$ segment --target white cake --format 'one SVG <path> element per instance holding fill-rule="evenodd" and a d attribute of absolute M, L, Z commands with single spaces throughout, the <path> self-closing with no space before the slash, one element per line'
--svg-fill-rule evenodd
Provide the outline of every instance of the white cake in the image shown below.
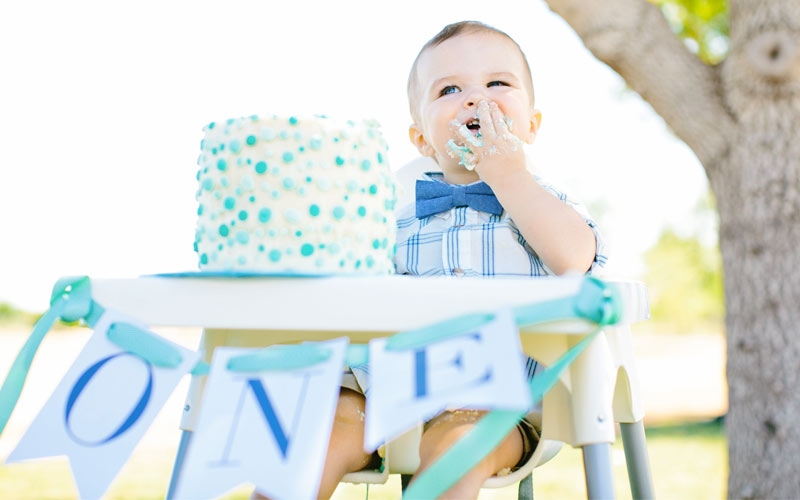
<path fill-rule="evenodd" d="M 201 271 L 225 271 L 289 274 L 347 274 L 354 273 L 389 274 L 395 272 L 392 260 L 395 244 L 395 185 L 387 160 L 387 145 L 376 122 L 340 122 L 321 116 L 306 118 L 249 116 L 206 125 L 198 164 L 198 219 L 195 241 Z"/>

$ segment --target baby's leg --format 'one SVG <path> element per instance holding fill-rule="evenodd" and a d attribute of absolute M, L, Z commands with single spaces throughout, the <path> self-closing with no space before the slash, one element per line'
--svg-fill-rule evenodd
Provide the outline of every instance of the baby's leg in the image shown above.
<path fill-rule="evenodd" d="M 372 454 L 365 452 L 363 448 L 365 427 L 364 421 L 365 413 L 365 399 L 363 395 L 346 388 L 342 388 L 340 394 L 321 483 L 318 498 L 325 499 L 330 497 L 345 474 L 363 469 L 372 461 Z"/>
<path fill-rule="evenodd" d="M 365 399 L 363 395 L 346 388 L 341 388 L 339 399 L 336 411 L 318 497 L 322 499 L 330 498 L 340 481 L 347 473 L 361 470 L 371 462 L 372 455 L 363 451 L 364 431 Z M 250 500 L 263 500 L 266 498 L 254 491 Z"/>
<path fill-rule="evenodd" d="M 446 492 L 439 499 L 458 499 L 477 498 L 481 487 L 485 480 L 506 468 L 511 468 L 517 465 L 522 458 L 523 448 L 523 442 L 519 431 L 515 427 L 497 448 L 496 448 Z M 487 412 L 474 410 L 458 410 L 445 412 L 437 417 L 427 425 L 420 442 L 420 457 L 421 461 L 418 473 L 423 471 L 433 463 L 458 440 L 473 428 L 478 421 Z"/>

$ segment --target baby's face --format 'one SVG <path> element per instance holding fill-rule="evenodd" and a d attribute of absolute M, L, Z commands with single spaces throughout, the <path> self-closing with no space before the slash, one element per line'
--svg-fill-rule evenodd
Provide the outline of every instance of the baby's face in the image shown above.
<path fill-rule="evenodd" d="M 417 121 L 411 128 L 411 138 L 422 154 L 434 157 L 444 172 L 462 171 L 464 167 L 459 164 L 459 159 L 450 153 L 447 144 L 452 139 L 461 144 L 466 140 L 453 130 L 453 124 L 465 125 L 468 131 L 478 137 L 480 132 L 480 122 L 476 119 L 478 106 L 481 101 L 495 102 L 510 123 L 512 133 L 522 141 L 528 143 L 532 141 L 538 123 L 537 112 L 534 108 L 530 91 L 528 71 L 518 47 L 510 40 L 496 33 L 479 32 L 460 35 L 424 52 L 420 57 L 417 68 Z"/>

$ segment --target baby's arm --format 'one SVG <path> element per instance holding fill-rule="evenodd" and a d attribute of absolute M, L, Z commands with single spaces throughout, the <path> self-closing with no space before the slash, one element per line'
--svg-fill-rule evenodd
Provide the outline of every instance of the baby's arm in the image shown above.
<path fill-rule="evenodd" d="M 596 248 L 596 240 L 593 232 L 581 215 L 568 205 L 554 196 L 539 184 L 527 167 L 523 148 L 511 133 L 503 113 L 493 104 L 479 107 L 483 148 L 487 151 L 475 165 L 475 170 L 491 188 L 526 240 L 548 268 L 559 275 L 572 271 L 583 273 L 589 270 L 594 259 Z"/>

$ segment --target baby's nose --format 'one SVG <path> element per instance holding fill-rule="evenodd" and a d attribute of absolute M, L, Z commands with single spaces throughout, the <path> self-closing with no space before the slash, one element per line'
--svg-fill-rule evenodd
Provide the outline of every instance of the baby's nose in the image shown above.
<path fill-rule="evenodd" d="M 465 108 L 469 109 L 472 108 L 477 107 L 480 102 L 486 99 L 484 95 L 481 91 L 477 90 L 471 90 L 467 95 L 467 97 L 464 102 Z"/>

